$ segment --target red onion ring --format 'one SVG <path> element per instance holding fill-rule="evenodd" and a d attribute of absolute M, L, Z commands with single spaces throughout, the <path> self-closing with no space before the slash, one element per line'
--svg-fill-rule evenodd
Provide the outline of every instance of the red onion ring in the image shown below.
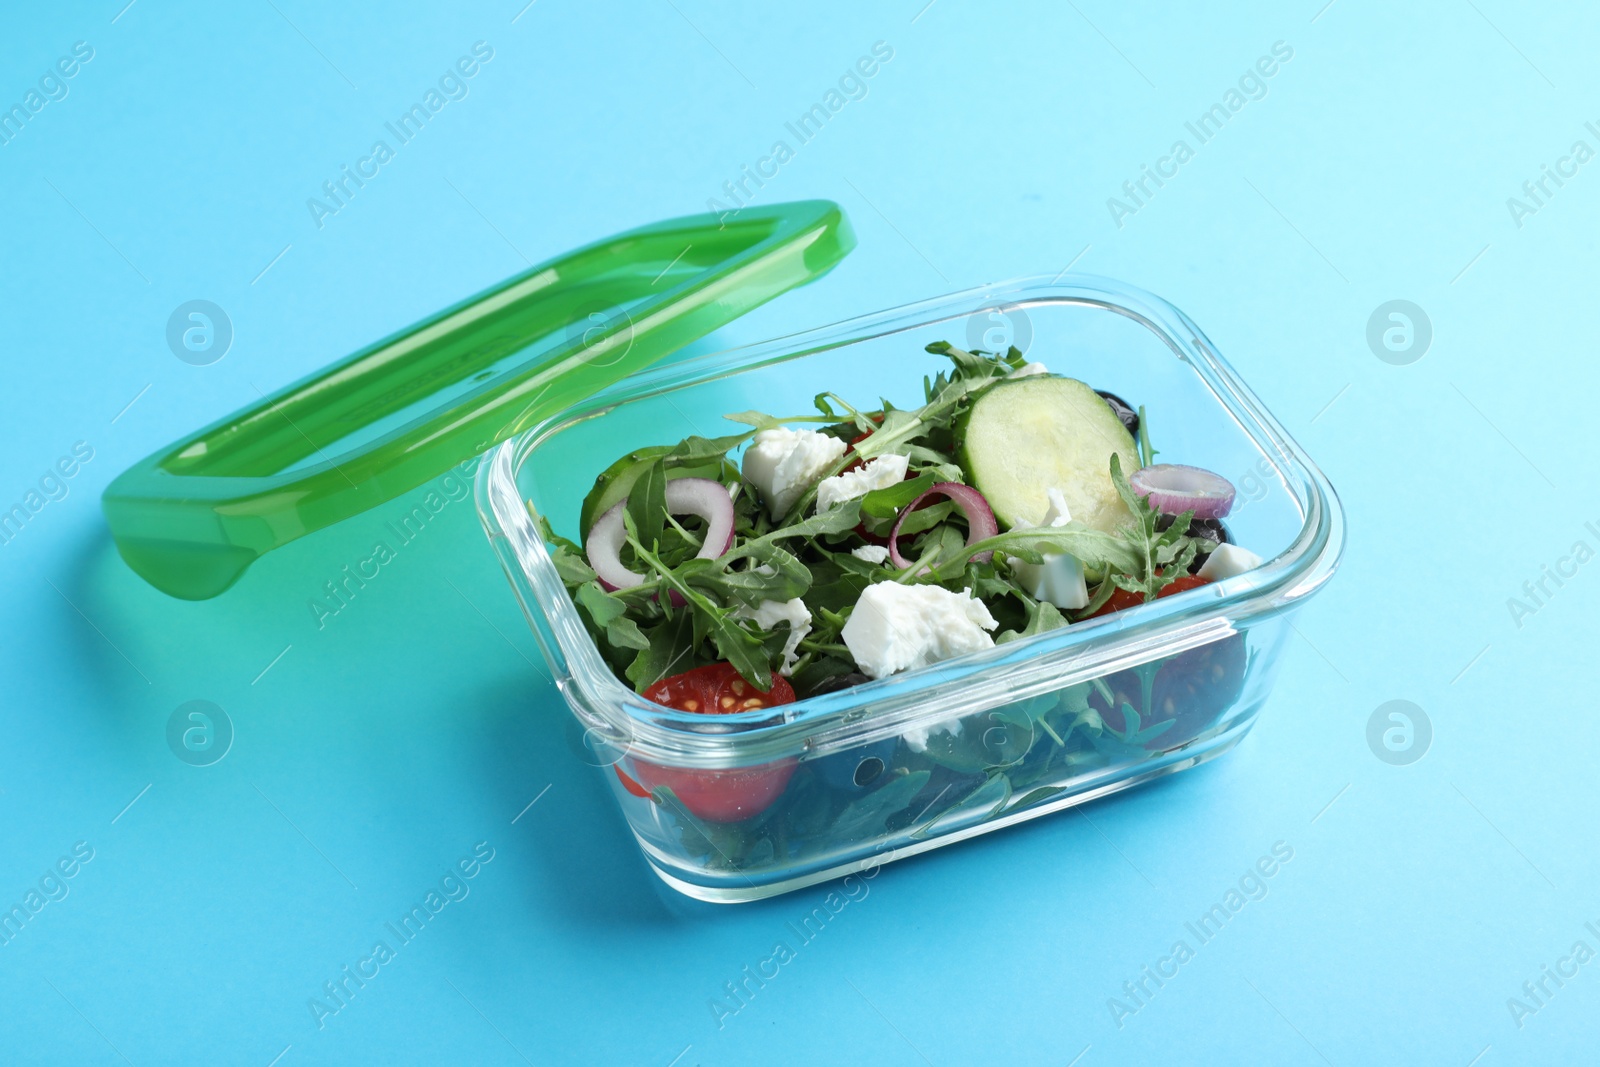
<path fill-rule="evenodd" d="M 1147 498 L 1161 513 L 1174 515 L 1193 510 L 1195 518 L 1220 519 L 1230 512 L 1235 496 L 1235 486 L 1225 478 L 1205 469 L 1179 464 L 1157 464 L 1134 472 L 1129 479 L 1130 486 L 1137 495 Z"/>
<path fill-rule="evenodd" d="M 734 505 L 726 488 L 720 482 L 703 478 L 681 478 L 667 481 L 665 492 L 667 511 L 671 515 L 694 514 L 707 522 L 704 542 L 696 557 L 715 558 L 725 553 L 733 543 L 735 516 Z M 596 520 L 585 538 L 586 555 L 602 586 L 609 591 L 637 586 L 646 582 L 646 577 L 625 567 L 620 558 L 620 551 L 626 539 L 624 512 L 627 502 L 625 498 L 609 509 Z"/>
<path fill-rule="evenodd" d="M 935 484 L 905 507 L 896 520 L 888 541 L 890 557 L 895 566 L 903 569 L 912 565 L 912 561 L 906 559 L 899 553 L 897 541 L 902 526 L 908 516 L 919 508 L 927 498 L 941 496 L 949 498 L 966 517 L 969 528 L 967 546 L 997 535 L 999 531 L 998 523 L 985 497 L 977 489 L 957 483 L 948 482 Z M 991 551 L 978 554 L 972 558 L 985 563 L 994 555 Z"/>

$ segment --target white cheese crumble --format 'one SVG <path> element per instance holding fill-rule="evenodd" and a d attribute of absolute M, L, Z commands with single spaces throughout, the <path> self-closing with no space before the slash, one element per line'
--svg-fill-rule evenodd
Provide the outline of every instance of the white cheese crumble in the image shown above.
<path fill-rule="evenodd" d="M 1020 586 L 1037 600 L 1046 601 L 1061 609 L 1076 609 L 1086 607 L 1090 600 L 1081 562 L 1069 554 L 1045 553 L 1040 564 L 1031 564 L 1014 557 L 1008 557 L 1012 573 Z M 1072 521 L 1064 493 L 1053 487 L 1046 492 L 1049 503 L 1041 525 L 1047 527 L 1061 527 Z M 1029 528 L 1032 524 L 1020 519 L 1012 528 Z"/>
<path fill-rule="evenodd" d="M 951 657 L 994 646 L 990 633 L 998 625 L 984 604 L 967 591 L 953 592 L 934 585 L 903 585 L 893 582 L 879 582 L 864 589 L 840 635 L 862 672 L 875 679 L 904 670 L 927 666 Z"/>
<path fill-rule="evenodd" d="M 851 553 L 855 557 L 871 564 L 883 564 L 889 560 L 889 551 L 886 546 L 869 544 L 854 548 Z"/>
<path fill-rule="evenodd" d="M 778 672 L 785 676 L 791 675 L 798 658 L 796 652 L 798 645 L 811 630 L 812 616 L 802 599 L 795 598 L 785 602 L 764 600 L 755 608 L 742 607 L 734 613 L 736 617 L 753 621 L 762 630 L 771 630 L 784 621 L 789 623 L 790 631 L 782 650 L 782 663 Z"/>
<path fill-rule="evenodd" d="M 947 733 L 953 738 L 961 735 L 964 720 L 958 719 L 951 723 L 921 724 L 910 728 L 900 735 L 912 751 L 920 753 L 925 751 L 930 737 L 937 733 Z"/>
<path fill-rule="evenodd" d="M 795 430 L 784 427 L 774 427 L 757 432 L 742 459 L 742 476 L 758 489 L 771 514 L 780 518 L 820 478 L 827 468 L 844 455 L 847 445 L 839 439 L 820 432 L 806 429 Z"/>
<path fill-rule="evenodd" d="M 896 485 L 903 481 L 909 462 L 906 456 L 891 453 L 872 459 L 861 468 L 825 479 L 818 486 L 816 501 L 818 514 L 824 513 L 838 504 L 861 497 L 870 491 Z"/>
<path fill-rule="evenodd" d="M 1049 368 L 1042 363 L 1036 361 L 1026 363 L 1010 373 L 1009 377 L 1016 378 L 1039 375 L 1050 374 Z"/>
<path fill-rule="evenodd" d="M 1261 566 L 1263 560 L 1251 551 L 1232 544 L 1225 543 L 1218 546 L 1207 556 L 1206 560 L 1197 573 L 1199 577 L 1214 582 L 1238 575 Z"/>

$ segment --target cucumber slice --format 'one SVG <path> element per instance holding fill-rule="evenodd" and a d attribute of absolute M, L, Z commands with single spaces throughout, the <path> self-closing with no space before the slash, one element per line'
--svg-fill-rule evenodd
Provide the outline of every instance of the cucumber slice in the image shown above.
<path fill-rule="evenodd" d="M 1054 487 L 1063 493 L 1073 519 L 1109 533 L 1133 519 L 1109 478 L 1110 455 L 1117 453 L 1125 473 L 1139 469 L 1136 444 L 1110 406 L 1087 384 L 1067 377 L 1032 376 L 996 384 L 979 395 L 958 430 L 962 442 L 957 458 L 975 486 L 985 496 L 1003 527 L 1010 528 L 1021 522 L 1038 525 L 1048 509 L 1047 491 Z"/>
<path fill-rule="evenodd" d="M 630 494 L 634 485 L 650 465 L 672 450 L 673 445 L 646 446 L 621 457 L 598 476 L 595 484 L 581 505 L 579 523 L 581 537 L 586 539 L 589 530 L 600 515 Z M 666 473 L 668 480 L 686 477 L 723 478 L 727 472 L 727 465 L 723 462 L 713 461 L 689 466 L 670 466 Z"/>
<path fill-rule="evenodd" d="M 594 486 L 582 502 L 579 521 L 579 536 L 584 540 L 597 517 L 629 494 L 633 485 L 650 463 L 670 450 L 669 446 L 649 446 L 628 454 L 618 459 L 597 477 Z"/>

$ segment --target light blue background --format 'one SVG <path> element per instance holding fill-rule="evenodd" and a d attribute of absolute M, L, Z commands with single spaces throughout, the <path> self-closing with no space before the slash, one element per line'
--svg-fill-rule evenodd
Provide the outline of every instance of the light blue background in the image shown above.
<path fill-rule="evenodd" d="M 8 508 L 80 439 L 95 456 L 0 554 L 0 902 L 10 905 L 79 840 L 95 857 L 0 953 L 0 1062 L 35 1064 L 667 1063 L 1530 1063 L 1591 1059 L 1600 962 L 1591 962 L 1518 1028 L 1505 1003 L 1600 923 L 1595 834 L 1594 608 L 1600 565 L 1585 567 L 1519 628 L 1505 604 L 1597 521 L 1592 303 L 1600 163 L 1590 163 L 1518 227 L 1505 201 L 1591 133 L 1600 9 L 1476 0 L 1205 5 L 832 3 L 790 7 L 711 0 L 355 5 L 104 0 L 10 8 L 0 38 L 0 100 L 9 105 L 79 39 L 95 56 L 0 154 L 1 505 Z M 754 340 L 970 285 L 1067 267 L 1131 280 L 1187 310 L 1328 473 L 1349 509 L 1349 551 L 1337 579 L 1299 618 L 1276 692 L 1255 732 L 1226 760 L 1144 790 L 891 867 L 720 1030 L 707 1003 L 822 899 L 825 886 L 739 909 L 678 906 L 653 884 L 596 774 L 572 757 L 562 709 L 468 502 L 454 503 L 320 631 L 306 601 L 370 546 L 384 509 L 274 553 L 216 601 L 179 603 L 142 584 L 115 556 L 97 499 L 114 474 L 173 438 L 533 262 L 633 224 L 699 210 L 880 39 L 895 56 L 761 194 L 761 202 L 829 196 L 851 213 L 862 244 L 834 274 L 725 330 L 718 342 Z M 304 204 L 478 39 L 495 55 L 435 120 L 320 230 Z M 420 936 L 319 1030 L 306 1004 L 480 841 L 495 858 Z M 1119 1029 L 1106 1005 L 1279 840 L 1295 855 L 1225 930 Z M 1120 229 L 1105 205 L 1278 40 L 1294 59 Z M 167 717 L 192 698 L 225 707 L 237 738 L 214 767 L 185 766 L 166 746 Z M 163 340 L 172 309 L 199 297 L 226 308 L 237 335 L 213 366 L 180 363 Z M 1369 314 L 1395 297 L 1422 305 L 1436 334 L 1420 363 L 1380 363 L 1364 340 Z M 1436 734 L 1421 762 L 1390 767 L 1367 748 L 1367 717 L 1391 698 L 1419 703 Z"/>

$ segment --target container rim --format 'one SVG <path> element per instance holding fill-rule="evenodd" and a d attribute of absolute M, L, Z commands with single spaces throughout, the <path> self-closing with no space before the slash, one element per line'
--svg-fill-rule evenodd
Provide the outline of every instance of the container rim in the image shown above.
<path fill-rule="evenodd" d="M 1295 607 L 1329 580 L 1344 549 L 1345 516 L 1332 485 L 1188 317 L 1162 298 L 1116 280 L 1083 273 L 993 283 L 778 337 L 649 368 L 530 428 L 492 450 L 476 475 L 476 502 L 485 531 L 505 569 L 560 690 L 579 720 L 604 744 L 681 766 L 727 767 L 862 744 L 950 716 L 946 699 L 958 693 L 968 712 L 1028 698 L 1154 658 L 1196 648 Z M 523 500 L 515 478 L 521 465 L 544 441 L 579 421 L 602 416 L 620 405 L 800 357 L 979 313 L 1041 304 L 1092 306 L 1127 317 L 1149 329 L 1195 371 L 1216 400 L 1271 464 L 1302 516 L 1302 527 L 1285 550 L 1253 571 L 1148 604 L 789 705 L 708 719 L 650 702 L 617 679 L 595 649 L 545 547 L 531 503 Z"/>

